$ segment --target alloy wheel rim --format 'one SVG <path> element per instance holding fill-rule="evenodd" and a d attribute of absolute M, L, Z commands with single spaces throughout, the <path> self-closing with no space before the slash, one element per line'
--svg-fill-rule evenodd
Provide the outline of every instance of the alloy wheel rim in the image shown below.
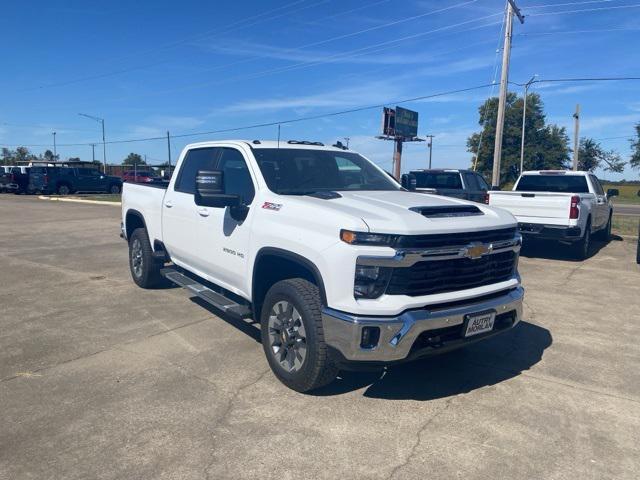
<path fill-rule="evenodd" d="M 268 321 L 268 330 L 270 350 L 273 356 L 280 366 L 287 372 L 292 373 L 299 371 L 302 367 L 305 361 L 307 354 L 306 334 L 302 318 L 296 308 L 289 301 L 279 301 L 272 306 Z"/>
<path fill-rule="evenodd" d="M 140 242 L 138 239 L 134 239 L 132 245 L 132 251 L 131 256 L 132 268 L 136 277 L 142 277 L 143 260 L 142 247 Z"/>

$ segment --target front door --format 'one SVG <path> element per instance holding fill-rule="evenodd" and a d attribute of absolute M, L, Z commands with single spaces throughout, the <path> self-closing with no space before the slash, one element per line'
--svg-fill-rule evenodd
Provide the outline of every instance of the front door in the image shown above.
<path fill-rule="evenodd" d="M 596 198 L 594 207 L 593 226 L 597 229 L 603 228 L 608 221 L 609 210 L 608 201 L 604 191 L 599 181 L 594 174 L 589 175 Z"/>
<path fill-rule="evenodd" d="M 210 279 L 221 286 L 239 294 L 248 293 L 239 290 L 238 286 L 247 284 L 246 280 L 248 273 L 247 263 L 250 235 L 250 226 L 254 209 L 252 205 L 255 194 L 255 184 L 246 159 L 241 151 L 235 148 L 223 147 L 215 169 L 223 172 L 225 194 L 240 195 L 241 203 L 249 208 L 248 214 L 245 219 L 234 219 L 230 207 L 222 208 L 200 207 L 199 211 L 198 238 L 202 268 Z"/>
<path fill-rule="evenodd" d="M 196 173 L 200 170 L 214 170 L 220 153 L 220 148 L 208 147 L 189 150 L 186 154 L 179 171 L 167 190 L 162 205 L 162 228 L 164 244 L 171 258 L 179 265 L 193 270 L 202 275 L 205 269 L 205 262 L 202 256 L 204 240 L 200 236 L 200 224 L 206 209 L 196 205 L 194 200 Z"/>

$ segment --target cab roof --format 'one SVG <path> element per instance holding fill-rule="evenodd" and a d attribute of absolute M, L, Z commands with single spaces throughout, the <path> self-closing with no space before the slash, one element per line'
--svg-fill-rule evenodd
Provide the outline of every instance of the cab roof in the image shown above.
<path fill-rule="evenodd" d="M 185 148 L 194 148 L 210 146 L 215 146 L 224 144 L 228 145 L 231 144 L 248 146 L 253 149 L 273 149 L 277 148 L 284 149 L 308 149 L 334 151 L 351 151 L 345 147 L 342 148 L 326 145 L 321 142 L 306 141 L 300 140 L 282 140 L 278 141 L 270 140 L 218 140 L 214 141 L 199 142 L 187 145 Z"/>

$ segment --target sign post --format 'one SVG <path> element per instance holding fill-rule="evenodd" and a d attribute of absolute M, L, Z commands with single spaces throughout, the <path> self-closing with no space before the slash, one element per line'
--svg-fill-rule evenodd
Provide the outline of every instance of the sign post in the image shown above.
<path fill-rule="evenodd" d="M 375 138 L 386 140 L 394 140 L 393 169 L 393 176 L 400 182 L 401 170 L 402 151 L 404 142 L 418 142 L 424 140 L 417 137 L 418 127 L 418 112 L 413 111 L 397 106 L 395 109 L 383 107 L 382 130 L 382 135 Z"/>

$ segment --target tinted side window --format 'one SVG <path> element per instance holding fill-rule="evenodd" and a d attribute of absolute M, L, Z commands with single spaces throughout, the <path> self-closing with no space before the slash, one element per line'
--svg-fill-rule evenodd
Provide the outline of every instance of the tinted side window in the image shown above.
<path fill-rule="evenodd" d="M 456 189 L 462 189 L 462 184 L 460 174 L 456 172 L 414 172 L 417 180 L 417 188 L 433 188 Z"/>
<path fill-rule="evenodd" d="M 198 149 L 189 150 L 182 164 L 175 186 L 175 191 L 191 194 L 195 194 L 195 179 L 198 170 L 215 170 L 218 156 L 221 148 L 202 148 Z"/>
<path fill-rule="evenodd" d="M 249 205 L 254 198 L 255 192 L 251 176 L 244 158 L 240 151 L 229 148 L 222 148 L 222 154 L 217 169 L 223 172 L 224 185 L 226 194 L 232 194 L 240 196 L 242 203 Z"/>
<path fill-rule="evenodd" d="M 74 174 L 74 169 L 70 168 L 62 168 L 62 167 L 54 170 L 57 175 L 62 176 L 73 176 Z M 79 175 L 83 175 L 83 174 L 79 172 Z M 77 170 L 81 170 L 83 169 L 79 169 Z"/>
<path fill-rule="evenodd" d="M 590 175 L 590 178 L 593 186 L 597 195 L 604 195 L 604 191 L 599 181 L 595 175 Z"/>
<path fill-rule="evenodd" d="M 475 174 L 477 180 L 479 184 L 481 190 L 483 190 L 488 191 L 490 188 L 488 184 L 482 176 L 483 175 Z"/>
<path fill-rule="evenodd" d="M 478 184 L 475 174 L 469 173 L 465 173 L 464 176 L 465 183 L 468 190 L 480 190 L 480 186 Z"/>

